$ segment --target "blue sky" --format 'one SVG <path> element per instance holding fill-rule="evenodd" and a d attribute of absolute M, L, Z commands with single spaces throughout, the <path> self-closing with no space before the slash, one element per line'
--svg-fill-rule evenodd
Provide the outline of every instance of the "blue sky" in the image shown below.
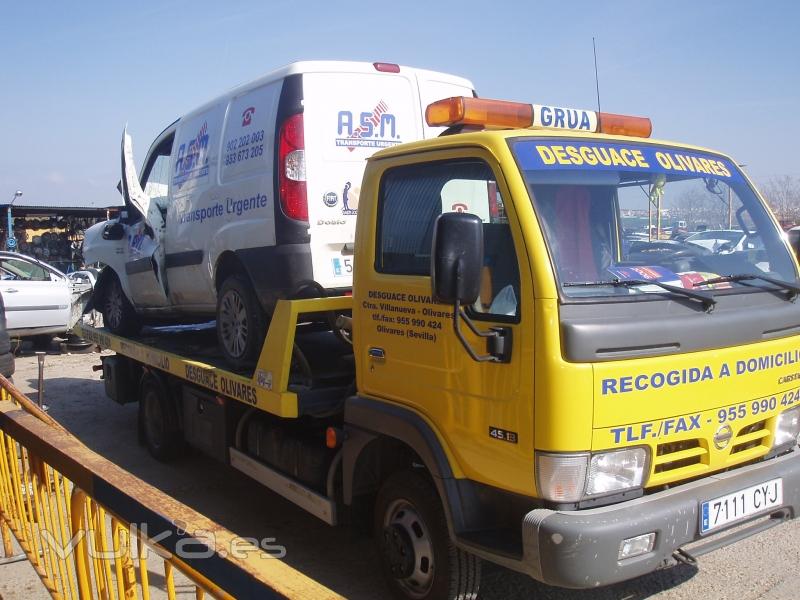
<path fill-rule="evenodd" d="M 305 59 L 380 60 L 454 73 L 470 78 L 481 96 L 589 108 L 596 106 L 591 36 L 597 40 L 602 108 L 606 111 L 651 116 L 655 137 L 705 145 L 731 154 L 758 182 L 777 175 L 800 175 L 800 2 L 777 2 L 627 2 L 456 1 L 384 3 L 351 1 L 253 2 L 185 1 L 121 3 L 105 1 L 4 3 L 0 23 L 0 204 L 8 202 L 17 188 L 24 191 L 22 202 L 78 205 L 115 203 L 119 197 L 114 187 L 119 177 L 119 143 L 123 125 L 128 122 L 139 163 L 155 135 L 176 117 L 224 91 L 292 61 Z"/>

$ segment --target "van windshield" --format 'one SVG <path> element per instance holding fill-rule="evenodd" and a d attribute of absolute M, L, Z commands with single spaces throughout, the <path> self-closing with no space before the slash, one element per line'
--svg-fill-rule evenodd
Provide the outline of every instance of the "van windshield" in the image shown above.
<path fill-rule="evenodd" d="M 517 138 L 510 143 L 530 192 L 534 207 L 544 232 L 562 295 L 569 298 L 671 293 L 664 285 L 716 295 L 763 289 L 775 289 L 775 280 L 795 284 L 797 275 L 785 242 L 770 215 L 731 160 L 714 154 L 664 146 L 567 139 Z M 643 284 L 619 285 L 633 280 Z"/>

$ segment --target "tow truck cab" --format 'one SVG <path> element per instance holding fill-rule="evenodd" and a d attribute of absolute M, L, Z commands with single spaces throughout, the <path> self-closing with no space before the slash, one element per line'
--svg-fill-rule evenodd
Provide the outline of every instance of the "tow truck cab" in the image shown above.
<path fill-rule="evenodd" d="M 800 315 L 797 265 L 777 223 L 745 175 L 729 157 L 702 148 L 649 140 L 649 120 L 565 109 L 455 97 L 428 107 L 429 123 L 479 129 L 387 149 L 368 159 L 357 226 L 353 321 L 358 397 L 349 401 L 346 425 L 396 437 L 402 421 L 420 434 L 418 451 L 443 499 L 452 536 L 459 548 L 527 573 L 543 582 L 566 587 L 595 587 L 650 572 L 675 557 L 684 561 L 730 541 L 714 535 L 747 521 L 755 523 L 737 538 L 795 516 L 800 500 L 800 464 L 796 450 L 800 421 Z M 742 247 L 710 249 L 652 234 L 670 210 L 680 218 L 744 232 Z M 646 239 L 631 235 L 630 218 L 649 216 Z M 703 539 L 691 555 L 682 546 Z M 545 127 L 559 119 L 562 130 Z"/>

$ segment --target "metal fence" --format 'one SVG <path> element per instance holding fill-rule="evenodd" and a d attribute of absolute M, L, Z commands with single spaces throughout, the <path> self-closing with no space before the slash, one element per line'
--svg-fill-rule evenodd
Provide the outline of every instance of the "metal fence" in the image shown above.
<path fill-rule="evenodd" d="M 0 375 L 0 535 L 5 558 L 12 556 L 12 533 L 52 598 L 142 600 L 185 597 L 244 598 L 340 598 L 337 594 L 287 565 L 266 547 L 255 546 L 89 450 Z"/>

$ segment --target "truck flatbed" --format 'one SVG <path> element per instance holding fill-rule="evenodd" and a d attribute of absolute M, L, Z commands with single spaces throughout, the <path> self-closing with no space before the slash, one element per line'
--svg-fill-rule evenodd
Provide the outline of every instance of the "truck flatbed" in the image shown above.
<path fill-rule="evenodd" d="M 76 326 L 75 333 L 104 348 L 197 385 L 277 416 L 291 418 L 328 412 L 338 408 L 353 385 L 354 369 L 351 346 L 317 322 L 302 320 L 305 314 L 349 310 L 353 301 L 349 296 L 332 298 L 279 301 L 256 367 L 252 373 L 231 371 L 217 348 L 215 329 L 211 324 L 170 327 L 146 327 L 139 336 L 129 338 L 113 334 L 104 328 L 95 328 L 83 323 Z"/>

